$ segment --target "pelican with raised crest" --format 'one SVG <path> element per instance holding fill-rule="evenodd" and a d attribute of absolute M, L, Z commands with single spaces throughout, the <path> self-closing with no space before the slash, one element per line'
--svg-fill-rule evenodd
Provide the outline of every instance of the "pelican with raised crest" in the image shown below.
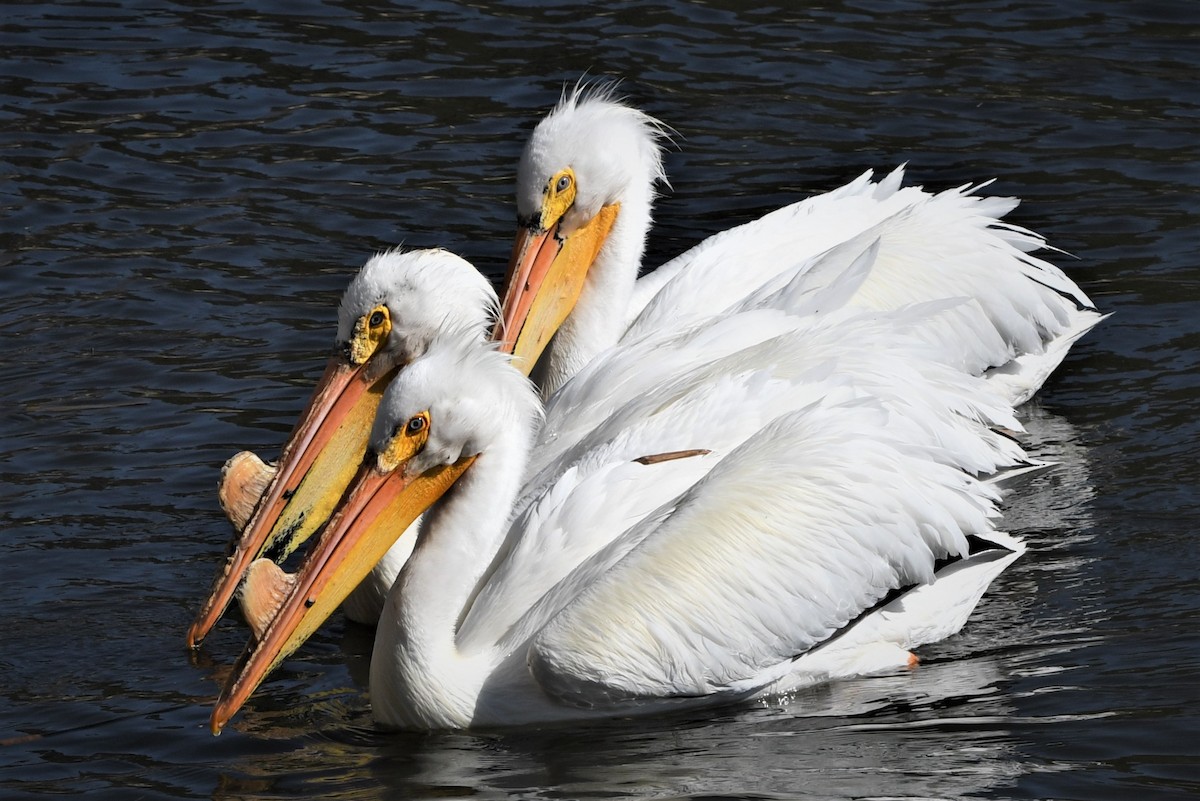
<path fill-rule="evenodd" d="M 922 302 L 967 299 L 949 313 L 932 316 L 921 337 L 938 359 L 966 373 L 987 376 L 1013 404 L 1027 400 L 1060 362 L 1073 342 L 1102 318 L 1085 294 L 1056 267 L 1030 253 L 1045 244 L 1036 234 L 1000 221 L 1017 201 L 983 196 L 969 186 L 934 194 L 902 185 L 902 169 L 877 182 L 867 174 L 836 190 L 804 200 L 713 237 L 637 280 L 657 182 L 664 180 L 661 149 L 664 128 L 656 120 L 614 98 L 612 88 L 576 86 L 536 128 L 521 158 L 517 180 L 518 229 L 508 270 L 504 300 L 493 334 L 522 370 L 533 372 L 559 421 L 533 468 L 540 469 L 603 420 L 607 411 L 632 397 L 659 368 L 653 346 L 624 351 L 640 358 L 625 365 L 624 377 L 644 377 L 608 387 L 608 404 L 558 390 L 610 346 L 668 338 L 734 308 L 751 309 L 787 286 L 797 295 L 818 292 L 839 280 L 840 270 L 853 263 L 861 247 L 844 260 L 819 258 L 870 235 L 876 253 L 851 294 L 839 301 L 849 307 L 889 311 Z M 397 369 L 362 371 L 373 380 L 360 402 L 326 402 L 321 430 L 306 422 L 316 414 L 312 404 L 283 451 L 280 470 L 258 502 L 265 472 L 249 458 L 250 480 L 226 480 L 227 507 L 235 519 L 255 513 L 188 636 L 196 645 L 226 606 L 251 559 L 264 555 L 282 558 L 323 523 L 362 454 L 374 405 Z M 470 293 L 430 288 L 404 290 L 426 317 L 450 321 L 473 313 L 443 310 L 441 298 L 487 307 L 472 278 Z M 339 342 L 363 333 L 362 352 L 382 347 L 389 335 L 373 339 L 365 306 L 339 323 Z M 354 606 L 352 617 L 371 622 L 403 557 L 375 575 L 373 599 Z M 734 341 L 771 335 L 769 328 L 738 331 Z M 389 325 L 404 326 L 405 314 L 389 314 Z M 310 434 L 314 430 L 340 432 L 336 440 Z M 382 294 L 371 302 L 387 310 L 393 306 Z M 324 381 L 313 398 L 331 396 Z M 429 326 L 421 325 L 419 341 L 429 341 Z"/>
<path fill-rule="evenodd" d="M 495 337 L 520 360 L 539 363 L 534 374 L 548 397 L 599 353 L 614 344 L 652 332 L 679 330 L 797 278 L 816 256 L 890 220 L 871 272 L 850 302 L 864 308 L 888 310 L 916 302 L 960 297 L 974 300 L 956 316 L 937 321 L 945 359 L 968 371 L 993 375 L 1015 403 L 1026 401 L 1059 363 L 1073 342 L 1102 318 L 1088 297 L 1057 267 L 1029 253 L 1046 245 L 1039 235 L 1000 220 L 1018 204 L 1015 199 L 979 196 L 977 186 L 931 194 L 918 187 L 902 187 L 903 168 L 876 182 L 869 173 L 836 190 L 803 200 L 712 237 L 638 279 L 657 183 L 665 180 L 661 148 L 666 128 L 656 119 L 615 99 L 613 86 L 577 86 L 538 124 L 521 156 L 517 178 L 518 226 Z M 814 290 L 835 276 L 813 274 L 806 282 Z"/>

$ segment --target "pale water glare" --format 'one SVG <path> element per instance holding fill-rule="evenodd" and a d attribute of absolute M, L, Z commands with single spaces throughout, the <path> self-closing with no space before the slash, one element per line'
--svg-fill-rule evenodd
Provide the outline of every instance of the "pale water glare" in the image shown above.
<path fill-rule="evenodd" d="M 848 798 L 1183 799 L 1200 795 L 1199 575 L 1195 541 L 1200 508 L 1200 266 L 1200 13 L 1191 2 L 1056 2 L 750 4 L 728 1 L 607 4 L 503 2 L 112 2 L 8 5 L 0 22 L 0 331 L 4 336 L 0 485 L 0 796 L 86 795 L 97 798 Z M 924 650 L 917 671 L 815 689 L 768 705 L 668 718 L 502 733 L 403 736 L 375 730 L 364 691 L 372 632 L 335 620 L 267 682 L 220 739 L 205 727 L 219 683 L 246 638 L 242 624 L 226 620 L 192 661 L 183 637 L 229 537 L 213 491 L 221 462 L 243 447 L 274 457 L 333 343 L 336 299 L 353 271 L 375 251 L 398 244 L 449 247 L 498 280 L 509 254 L 515 162 L 526 134 L 566 85 L 584 75 L 622 77 L 624 94 L 677 131 L 646 263 L 657 264 L 707 235 L 858 175 L 908 162 L 910 179 L 936 190 L 995 177 L 990 192 L 1024 198 L 1013 219 L 1050 237 L 1058 261 L 1111 317 L 1080 343 L 1026 415 L 1036 452 L 1061 464 L 1010 494 L 1005 526 L 1028 540 L 1030 552 L 998 581 L 960 636 Z"/>

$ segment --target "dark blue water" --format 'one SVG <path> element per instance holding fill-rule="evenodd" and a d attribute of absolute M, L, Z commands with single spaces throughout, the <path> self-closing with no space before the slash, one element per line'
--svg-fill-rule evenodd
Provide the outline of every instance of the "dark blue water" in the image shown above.
<path fill-rule="evenodd" d="M 307 2 L 11 4 L 0 18 L 0 416 L 0 797 L 76 794 L 120 798 L 961 798 L 1150 799 L 1200 796 L 1200 581 L 1196 541 L 1200 504 L 1200 13 L 1191 2 L 835 3 L 760 7 L 730 1 L 616 4 Z M 1049 236 L 1064 267 L 1112 317 L 1081 342 L 1027 414 L 1034 449 L 1062 465 L 1011 494 L 1006 526 L 1028 540 L 1031 552 L 1000 579 L 961 635 L 924 651 L 914 673 L 833 685 L 770 705 L 688 717 L 483 735 L 400 736 L 374 730 L 364 690 L 371 632 L 335 620 L 266 684 L 223 737 L 212 739 L 204 725 L 221 679 L 246 637 L 241 625 L 227 621 L 192 660 L 183 637 L 229 536 L 213 491 L 221 462 L 242 447 L 274 456 L 321 368 L 341 287 L 371 252 L 397 244 L 450 247 L 498 278 L 509 253 L 514 165 L 525 135 L 562 88 L 584 74 L 624 77 L 627 97 L 677 130 L 647 263 L 656 264 L 704 236 L 859 174 L 907 161 L 912 179 L 934 190 L 996 177 L 992 191 L 1026 199 L 1012 218 Z"/>

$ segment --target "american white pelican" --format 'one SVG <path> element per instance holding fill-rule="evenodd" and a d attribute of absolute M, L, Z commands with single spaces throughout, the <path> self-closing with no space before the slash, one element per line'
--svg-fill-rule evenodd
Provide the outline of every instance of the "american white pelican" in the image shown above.
<path fill-rule="evenodd" d="M 798 202 L 711 238 L 635 282 L 650 222 L 655 182 L 665 181 L 660 145 L 665 127 L 653 118 L 614 99 L 611 88 L 575 86 L 536 127 L 521 157 L 517 179 L 518 225 L 497 334 L 520 359 L 543 362 L 534 371 L 548 396 L 600 352 L 624 338 L 679 328 L 722 311 L 792 279 L 812 258 L 886 221 L 874 267 L 851 302 L 864 308 L 894 309 L 913 302 L 961 297 L 975 300 L 936 332 L 947 362 L 975 372 L 993 371 L 1016 403 L 1027 400 L 1062 359 L 1071 343 L 1101 318 L 1086 295 L 1056 267 L 1028 253 L 1046 245 L 1040 236 L 999 219 L 1018 205 L 1015 199 L 978 196 L 978 187 L 963 187 L 933 195 L 915 187 L 902 188 L 902 168 L 875 183 L 868 173 L 842 188 Z M 807 287 L 814 288 L 831 277 L 813 275 Z"/>
<path fill-rule="evenodd" d="M 442 337 L 392 382 L 381 405 L 364 465 L 293 581 L 285 582 L 266 559 L 248 581 L 250 598 L 264 598 L 256 635 L 221 694 L 211 721 L 219 731 L 268 672 L 313 632 L 417 515 L 425 512 L 413 554 L 398 576 L 377 629 L 370 683 L 373 713 L 386 726 L 423 729 L 522 724 L 727 702 L 795 689 L 807 683 L 912 664 L 908 649 L 957 631 L 990 581 L 1024 549 L 1019 543 L 993 529 L 995 489 L 971 475 L 1020 464 L 1021 448 L 988 426 L 1018 427 L 1009 406 L 987 383 L 932 360 L 915 329 L 945 307 L 930 305 L 884 315 L 847 311 L 801 317 L 759 309 L 727 315 L 669 343 L 666 364 L 703 363 L 702 369 L 669 370 L 657 387 L 607 416 L 608 425 L 523 483 L 540 409 L 531 386 L 500 354 L 453 336 Z M 723 322 L 736 332 L 766 318 L 775 316 L 780 334 L 705 361 L 697 357 Z M 619 347 L 588 367 L 593 374 L 623 367 Z"/>
<path fill-rule="evenodd" d="M 857 307 L 887 310 L 922 301 L 968 298 L 953 313 L 938 315 L 923 333 L 945 362 L 972 374 L 987 373 L 1015 403 L 1027 400 L 1063 358 L 1072 342 L 1101 318 L 1081 290 L 1053 266 L 1027 253 L 1044 244 L 1039 236 L 999 221 L 1016 203 L 1011 199 L 978 197 L 967 187 L 931 195 L 915 187 L 902 188 L 902 169 L 875 183 L 866 175 L 840 189 L 799 202 L 709 239 L 634 284 L 648 228 L 655 181 L 663 180 L 659 122 L 614 100 L 609 90 L 576 88 L 537 127 L 520 162 L 517 191 L 520 225 L 510 265 L 502 316 L 494 332 L 529 371 L 548 342 L 551 348 L 535 376 L 547 397 L 609 345 L 666 337 L 730 308 L 754 308 L 786 285 L 796 297 L 826 288 L 870 246 L 877 251 L 847 302 Z M 340 476 L 320 503 L 310 497 L 261 504 L 257 525 L 293 546 L 318 527 L 352 470 L 349 459 L 365 448 L 365 427 L 355 425 L 360 444 L 319 461 Z M 400 561 L 378 571 L 347 611 L 354 620 L 371 621 Z M 633 381 L 611 389 L 608 407 L 589 402 L 590 415 L 578 414 L 554 430 L 557 448 L 573 440 L 562 435 L 567 427 L 579 436 L 600 420 L 595 415 L 622 402 L 640 383 Z M 627 368 L 645 380 L 661 370 L 654 347 L 644 347 Z M 227 599 L 241 573 L 227 570 L 220 588 Z M 575 393 L 551 401 L 552 408 L 575 410 Z M 839 247 L 849 254 L 841 260 L 821 258 Z M 309 444 L 295 460 L 315 458 Z M 556 451 L 550 447 L 538 452 L 548 462 Z M 252 483 L 240 495 L 253 497 L 257 485 Z M 323 484 L 313 478 L 306 486 L 315 490 Z M 199 619 L 192 632 L 207 631 Z"/>
<path fill-rule="evenodd" d="M 341 489 L 346 486 L 365 450 L 367 438 L 383 391 L 399 369 L 423 353 L 438 332 L 447 326 L 468 332 L 482 341 L 498 301 L 488 280 L 462 258 L 442 249 L 403 252 L 397 248 L 369 259 L 348 285 L 339 306 L 336 347 L 310 401 L 282 449 L 277 470 L 270 469 L 251 454 L 243 453 L 227 463 L 221 488 L 222 503 L 239 532 L 209 594 L 188 633 L 188 646 L 196 647 L 227 608 L 250 562 L 264 554 L 281 561 L 324 523 Z"/>

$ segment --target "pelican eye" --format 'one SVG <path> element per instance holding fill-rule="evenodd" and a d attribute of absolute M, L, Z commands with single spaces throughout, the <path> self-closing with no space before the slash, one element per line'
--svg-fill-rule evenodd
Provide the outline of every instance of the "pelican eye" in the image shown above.
<path fill-rule="evenodd" d="M 561 170 L 550 177 L 543 191 L 544 196 L 539 221 L 546 230 L 558 224 L 575 203 L 577 191 L 573 169 L 568 167 Z"/>
<path fill-rule="evenodd" d="M 372 328 L 382 325 L 385 320 L 385 314 L 380 310 L 376 310 L 370 315 L 369 324 Z"/>
<path fill-rule="evenodd" d="M 376 458 L 376 467 L 381 472 L 387 473 L 397 469 L 424 451 L 429 436 L 430 418 L 427 410 L 410 417 L 406 422 L 397 422 L 390 436 L 382 444 L 382 450 Z"/>

